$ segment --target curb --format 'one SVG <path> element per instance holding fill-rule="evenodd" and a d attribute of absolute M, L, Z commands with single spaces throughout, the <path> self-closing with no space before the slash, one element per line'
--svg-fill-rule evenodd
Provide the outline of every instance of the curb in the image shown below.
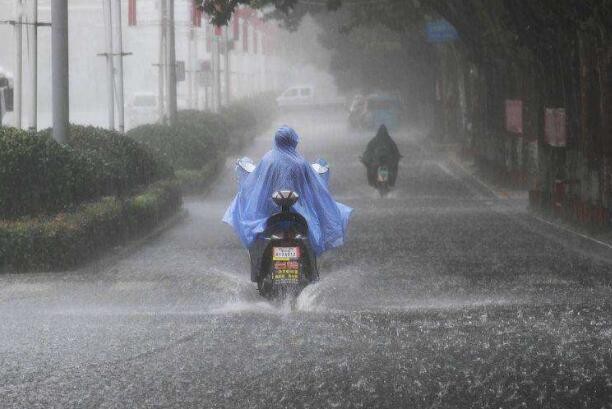
<path fill-rule="evenodd" d="M 465 165 L 459 160 L 451 155 L 447 155 L 448 159 L 451 164 L 460 170 L 465 176 L 473 181 L 481 188 L 492 195 L 496 199 L 501 200 L 516 199 L 520 200 L 525 199 L 527 206 L 528 192 L 523 190 L 501 190 L 494 187 L 475 174 L 465 167 Z M 523 196 L 516 196 L 518 192 Z"/>
<path fill-rule="evenodd" d="M 527 202 L 526 212 L 525 214 L 529 217 L 543 224 L 574 235 L 581 239 L 589 241 L 612 250 L 612 241 L 601 240 L 588 234 L 576 230 L 565 224 L 549 219 L 537 214 L 530 210 Z M 502 195 L 493 187 L 471 172 L 458 160 L 451 155 L 447 155 L 450 162 L 458 168 L 466 175 L 492 194 L 497 199 L 502 203 L 507 199 L 507 196 Z"/>
<path fill-rule="evenodd" d="M 607 248 L 612 249 L 612 242 L 606 241 L 601 240 L 594 237 L 585 233 L 580 232 L 563 223 L 559 223 L 533 213 L 533 211 L 529 211 L 528 214 L 530 217 L 535 219 L 542 223 L 552 226 L 560 230 L 571 233 L 582 238 L 596 243 Z"/>
<path fill-rule="evenodd" d="M 466 178 L 470 179 L 478 184 L 482 188 L 488 192 L 496 199 L 501 200 L 505 198 L 499 194 L 494 188 L 485 182 L 467 169 L 461 162 L 451 155 L 447 154 L 448 160 L 455 166 L 460 169 Z"/>
<path fill-rule="evenodd" d="M 111 248 L 104 252 L 97 260 L 93 260 L 80 266 L 64 271 L 69 272 L 84 270 L 96 271 L 102 269 L 111 265 L 133 253 L 147 243 L 155 239 L 178 224 L 183 221 L 188 217 L 189 213 L 186 209 L 181 208 L 178 212 L 173 215 L 168 217 L 159 224 L 151 231 L 143 236 L 129 241 L 123 245 Z"/>

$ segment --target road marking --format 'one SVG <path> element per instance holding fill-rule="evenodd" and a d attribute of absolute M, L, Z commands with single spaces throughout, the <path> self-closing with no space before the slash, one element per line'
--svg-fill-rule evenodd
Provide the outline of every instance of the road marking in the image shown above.
<path fill-rule="evenodd" d="M 574 234 L 580 237 L 591 241 L 601 245 L 607 248 L 612 249 L 612 245 L 610 244 L 581 233 L 563 225 L 552 222 L 533 214 L 530 212 L 528 212 L 529 216 L 543 223 L 553 226 L 557 228 Z"/>
<path fill-rule="evenodd" d="M 469 178 L 473 180 L 479 184 L 487 190 L 492 194 L 498 199 L 505 199 L 499 193 L 488 184 L 477 177 L 472 173 L 467 170 L 459 161 L 449 156 L 450 161 L 455 165 Z"/>

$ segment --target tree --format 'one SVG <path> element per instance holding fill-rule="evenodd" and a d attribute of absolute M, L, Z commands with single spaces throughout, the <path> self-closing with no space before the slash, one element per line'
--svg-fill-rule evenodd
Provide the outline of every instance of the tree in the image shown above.
<path fill-rule="evenodd" d="M 485 159 L 502 169 L 522 166 L 520 143 L 538 138 L 541 166 L 546 169 L 540 181 L 549 191 L 555 178 L 578 180 L 584 176 L 589 187 L 593 185 L 593 171 L 599 182 L 588 200 L 612 206 L 612 156 L 612 0 L 383 0 L 375 1 L 353 0 L 203 0 L 203 6 L 215 23 L 224 24 L 238 5 L 247 5 L 265 10 L 268 15 L 282 19 L 286 27 L 294 29 L 306 13 L 314 14 L 326 30 L 321 37 L 322 43 L 333 50 L 332 67 L 342 88 L 360 87 L 364 89 L 398 87 L 407 95 L 414 91 L 414 85 L 421 85 L 422 90 L 438 90 L 440 100 L 428 94 L 438 107 L 435 125 L 444 124 L 439 131 L 448 136 L 474 134 L 464 140 L 480 151 Z M 569 145 L 561 149 L 549 147 L 542 138 L 544 134 L 544 110 L 549 107 L 566 109 Z M 421 34 L 425 22 L 443 17 L 458 29 L 460 41 L 451 45 L 429 46 Z M 508 99 L 523 100 L 525 138 L 509 139 L 504 126 L 504 102 Z M 568 151 L 579 158 L 569 162 L 566 158 Z M 428 92 L 422 91 L 418 97 L 425 100 Z M 575 194 L 583 195 L 584 189 L 577 188 Z M 514 163 L 508 165 L 509 154 Z"/>

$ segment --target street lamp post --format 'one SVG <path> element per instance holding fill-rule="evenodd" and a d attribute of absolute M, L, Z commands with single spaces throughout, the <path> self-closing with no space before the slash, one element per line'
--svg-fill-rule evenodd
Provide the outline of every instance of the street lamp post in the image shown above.
<path fill-rule="evenodd" d="M 167 73 L 168 73 L 167 82 L 168 92 L 167 90 L 168 104 L 168 120 L 170 125 L 175 125 L 177 120 L 177 93 L 176 70 L 175 32 L 174 7 L 174 0 L 168 0 L 168 6 L 167 13 L 168 17 L 167 32 L 168 32 L 167 39 L 168 44 Z"/>
<path fill-rule="evenodd" d="M 23 31 L 23 5 L 21 0 L 16 1 L 14 30 L 15 48 L 15 63 L 14 86 L 14 125 L 17 129 L 22 127 L 22 119 L 23 75 L 22 77 L 23 69 L 23 45 L 22 41 Z"/>
<path fill-rule="evenodd" d="M 38 0 L 30 0 L 30 4 L 31 10 L 30 9 L 29 35 L 31 36 L 30 59 L 30 84 L 31 88 L 30 101 L 30 118 L 29 129 L 33 131 L 37 131 L 37 114 L 38 80 L 37 73 L 38 69 L 37 52 L 38 48 L 37 45 L 38 37 L 37 39 L 38 29 Z"/>
<path fill-rule="evenodd" d="M 123 59 L 126 54 L 124 53 L 123 48 L 122 23 L 122 18 L 121 1 L 117 0 L 113 4 L 112 12 L 113 14 L 113 29 L 115 37 L 113 40 L 113 56 L 116 62 L 116 96 L 117 118 L 119 132 L 124 133 L 125 131 L 125 118 L 124 109 L 125 105 L 124 100 L 124 78 Z"/>
<path fill-rule="evenodd" d="M 53 0 L 51 3 L 52 33 L 51 37 L 52 59 L 52 102 L 53 124 L 53 138 L 60 143 L 66 143 L 69 130 L 69 70 L 68 47 L 68 0 Z"/>
<path fill-rule="evenodd" d="M 104 9 L 105 29 L 105 38 L 106 52 L 103 54 L 106 59 L 107 88 L 108 120 L 108 125 L 111 130 L 115 129 L 114 82 L 113 44 L 112 13 L 112 7 L 111 0 L 104 0 L 103 5 Z"/>

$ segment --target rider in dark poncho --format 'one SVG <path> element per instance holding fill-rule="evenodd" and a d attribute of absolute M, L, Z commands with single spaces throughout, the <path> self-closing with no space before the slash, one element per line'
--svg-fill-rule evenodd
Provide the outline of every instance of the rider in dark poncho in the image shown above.
<path fill-rule="evenodd" d="M 393 187 L 397 178 L 398 168 L 398 163 L 401 157 L 397 146 L 391 137 L 385 125 L 381 125 L 376 135 L 368 144 L 365 152 L 361 158 L 362 163 L 366 166 L 367 172 L 368 182 L 370 186 L 374 186 L 376 181 L 377 173 L 377 167 L 382 164 L 388 166 L 389 170 L 389 186 Z"/>

